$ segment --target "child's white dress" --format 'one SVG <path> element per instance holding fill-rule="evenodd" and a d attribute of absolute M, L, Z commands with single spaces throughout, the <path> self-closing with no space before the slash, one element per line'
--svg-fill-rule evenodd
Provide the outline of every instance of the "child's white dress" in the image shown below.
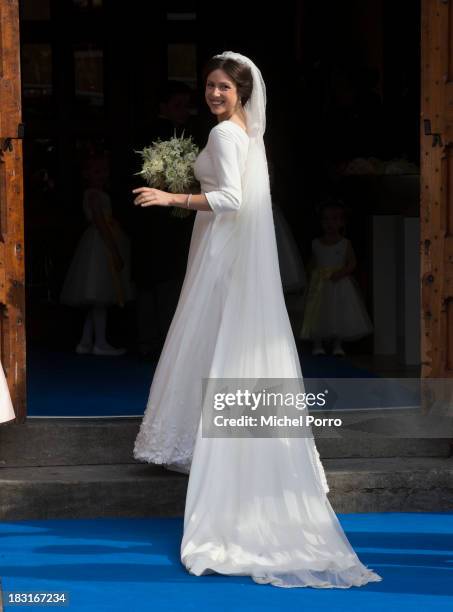
<path fill-rule="evenodd" d="M 3 368 L 0 362 L 0 423 L 6 422 L 11 420 L 15 418 L 15 415 L 10 396 L 9 391 L 3 369 Z"/>
<path fill-rule="evenodd" d="M 355 340 L 373 333 L 373 326 L 364 305 L 358 285 L 352 276 L 346 276 L 337 281 L 332 281 L 328 278 L 336 270 L 340 269 L 345 265 L 348 241 L 344 236 L 337 243 L 330 245 L 324 244 L 317 238 L 312 241 L 312 251 L 315 261 L 315 266 L 312 272 L 307 290 L 304 318 L 300 338 L 309 340 L 338 338 L 342 340 Z"/>
<path fill-rule="evenodd" d="M 91 188 L 84 191 L 83 206 L 85 215 L 90 224 L 83 234 L 77 246 L 66 277 L 61 294 L 61 301 L 69 305 L 110 304 L 122 304 L 134 298 L 133 287 L 130 278 L 130 243 L 129 239 L 112 216 L 112 209 L 109 195 L 103 190 Z M 120 272 L 115 270 L 110 252 L 92 219 L 92 213 L 88 202 L 94 200 L 103 212 L 104 216 L 112 231 L 117 246 L 124 264 Z"/>

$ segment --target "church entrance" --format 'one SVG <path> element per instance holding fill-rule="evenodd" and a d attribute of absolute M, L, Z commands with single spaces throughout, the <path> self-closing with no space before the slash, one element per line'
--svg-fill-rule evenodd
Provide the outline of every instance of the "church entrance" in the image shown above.
<path fill-rule="evenodd" d="M 272 15 L 263 15 L 261 36 L 252 36 L 253 9 L 243 8 L 242 27 L 233 27 L 227 15 L 213 33 L 210 24 L 217 23 L 214 9 L 194 3 L 132 1 L 125 6 L 108 0 L 24 0 L 1 3 L 0 233 L 0 353 L 20 422 L 29 417 L 135 417 L 143 415 L 152 376 L 178 298 L 193 219 L 162 218 L 158 210 L 135 211 L 131 191 L 139 183 L 137 149 L 149 143 L 164 126 L 184 126 L 202 148 L 213 122 L 204 102 L 200 73 L 204 62 L 215 52 L 234 47 L 253 58 L 261 68 L 268 87 L 268 126 L 266 144 L 272 173 L 274 202 L 282 219 L 279 226 L 280 256 L 291 243 L 293 258 L 280 257 L 285 296 L 306 377 L 321 371 L 327 376 L 449 376 L 452 360 L 450 257 L 449 225 L 451 200 L 451 35 L 453 3 L 436 0 L 394 3 L 383 0 L 319 4 L 311 0 L 298 0 Z M 304 282 L 291 284 L 291 261 L 308 277 L 311 241 L 320 234 L 319 211 L 329 201 L 342 203 L 347 214 L 346 234 L 353 244 L 357 261 L 354 277 L 374 326 L 373 334 L 345 345 L 345 357 L 314 358 L 311 345 L 298 337 L 304 315 Z M 107 171 L 104 187 L 115 215 L 131 246 L 131 280 L 136 289 L 134 299 L 110 305 L 107 314 L 106 339 L 111 347 L 126 349 L 122 355 L 85 355 L 77 352 L 88 309 L 62 302 L 61 296 L 67 274 L 87 222 L 83 209 L 84 194 L 93 171 L 93 158 Z M 278 32 L 278 44 L 268 45 Z"/>

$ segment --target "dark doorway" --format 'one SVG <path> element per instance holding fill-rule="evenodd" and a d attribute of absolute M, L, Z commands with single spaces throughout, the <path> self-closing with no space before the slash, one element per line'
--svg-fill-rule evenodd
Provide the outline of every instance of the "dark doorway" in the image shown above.
<path fill-rule="evenodd" d="M 166 269 L 165 262 L 178 260 L 182 271 L 193 218 L 184 222 L 162 219 L 156 227 L 151 248 L 158 243 L 160 259 L 149 286 L 160 285 L 160 294 L 151 296 L 140 311 L 137 300 L 109 310 L 108 336 L 111 344 L 127 348 L 126 356 L 105 360 L 74 354 L 83 324 L 84 310 L 60 304 L 60 294 L 73 253 L 86 224 L 82 209 L 84 160 L 95 152 L 108 151 L 109 175 L 108 190 L 114 213 L 132 242 L 132 276 L 138 275 L 144 249 L 143 224 L 132 204 L 131 189 L 141 183 L 135 175 L 139 162 L 134 150 L 152 139 L 168 81 L 182 83 L 191 90 L 187 128 L 201 148 L 214 122 L 206 109 L 200 77 L 203 64 L 214 53 L 230 49 L 250 56 L 262 70 L 268 94 L 266 145 L 273 172 L 273 195 L 288 223 L 306 265 L 312 239 L 319 232 L 317 209 L 326 198 L 340 198 L 348 209 L 348 235 L 355 247 L 358 263 L 355 275 L 377 333 L 348 346 L 350 373 L 358 366 L 375 371 L 415 372 L 417 345 L 407 345 L 406 310 L 414 286 L 402 287 L 398 280 L 417 271 L 418 251 L 412 252 L 418 217 L 420 10 L 417 3 L 382 0 L 316 3 L 308 0 L 287 3 L 279 10 L 257 12 L 247 5 L 219 16 L 218 8 L 198 3 L 129 1 L 126 6 L 113 0 L 22 0 L 21 7 L 22 88 L 25 129 L 25 213 L 27 268 L 27 315 L 31 415 L 141 415 L 163 337 L 161 333 L 148 351 L 140 349 L 140 312 L 154 322 L 160 315 L 163 329 L 169 324 L 178 294 L 177 274 Z M 302 291 L 287 291 L 287 304 L 296 335 L 300 323 Z M 391 232 L 395 255 L 390 274 L 381 245 Z M 54 383 L 56 392 L 78 390 L 70 402 L 61 402 L 51 390 Z M 299 343 L 309 371 L 309 347 Z M 392 294 L 379 299 L 386 291 L 390 276 Z M 407 237 L 405 250 L 400 248 L 402 235 Z M 109 400 L 101 408 L 100 397 Z M 44 400 L 33 404 L 37 394 Z"/>

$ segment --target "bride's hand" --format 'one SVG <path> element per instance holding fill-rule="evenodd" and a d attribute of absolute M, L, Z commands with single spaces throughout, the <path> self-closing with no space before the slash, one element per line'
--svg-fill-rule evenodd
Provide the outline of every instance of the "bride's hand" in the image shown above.
<path fill-rule="evenodd" d="M 138 194 L 134 201 L 134 204 L 140 206 L 144 207 L 149 206 L 172 206 L 173 198 L 173 194 L 153 188 L 145 187 L 141 187 L 133 190 L 133 194 L 134 193 Z"/>

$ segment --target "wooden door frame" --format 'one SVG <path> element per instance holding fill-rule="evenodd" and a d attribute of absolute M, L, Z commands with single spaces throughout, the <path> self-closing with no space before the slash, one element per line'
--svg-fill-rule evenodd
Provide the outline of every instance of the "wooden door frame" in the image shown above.
<path fill-rule="evenodd" d="M 421 378 L 449 378 L 453 376 L 453 149 L 453 45 L 450 41 L 453 34 L 453 0 L 422 0 L 421 29 L 421 120 L 420 125 L 421 163 L 420 241 L 421 281 Z"/>
<path fill-rule="evenodd" d="M 26 385 L 25 308 L 24 233 L 23 196 L 23 167 L 22 144 L 23 131 L 21 108 L 20 48 L 19 31 L 19 11 L 18 0 L 0 0 L 0 356 L 6 374 L 17 421 L 24 422 L 26 415 Z"/>

